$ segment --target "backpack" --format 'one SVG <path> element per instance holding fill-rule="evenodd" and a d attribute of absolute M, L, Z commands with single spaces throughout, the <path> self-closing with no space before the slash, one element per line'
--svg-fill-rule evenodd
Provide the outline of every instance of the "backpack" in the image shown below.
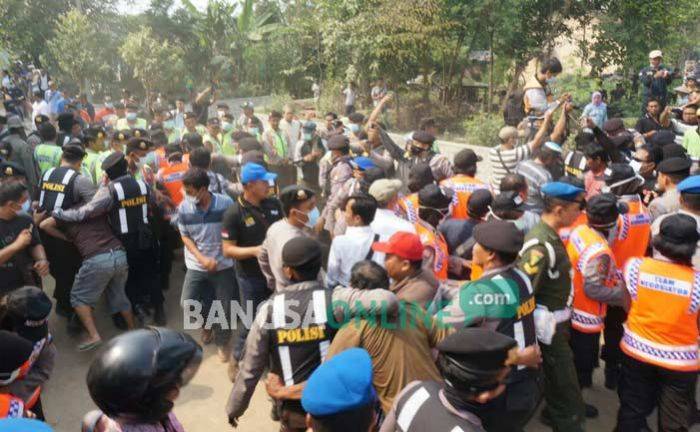
<path fill-rule="evenodd" d="M 509 126 L 517 127 L 525 117 L 525 112 L 524 97 L 525 93 L 524 89 L 517 89 L 509 95 L 504 108 L 503 115 L 505 124 Z"/>

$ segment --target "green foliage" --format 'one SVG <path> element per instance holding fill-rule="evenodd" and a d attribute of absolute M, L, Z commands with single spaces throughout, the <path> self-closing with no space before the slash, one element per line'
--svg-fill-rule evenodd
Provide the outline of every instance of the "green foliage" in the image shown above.
<path fill-rule="evenodd" d="M 493 113 L 479 113 L 463 121 L 463 127 L 465 131 L 465 139 L 468 144 L 479 145 L 489 147 L 494 147 L 500 144 L 498 136 L 499 131 L 504 125 L 503 119 L 502 115 Z"/>
<path fill-rule="evenodd" d="M 181 79 L 182 67 L 182 51 L 177 47 L 173 46 L 167 41 L 162 41 L 155 38 L 150 28 L 145 28 L 137 32 L 128 34 L 119 50 L 124 62 L 132 68 L 134 76 L 143 86 L 147 94 L 157 89 L 165 92 L 174 90 Z"/>
<path fill-rule="evenodd" d="M 266 102 L 265 106 L 260 108 L 260 111 L 264 112 L 268 112 L 274 110 L 282 112 L 284 105 L 289 104 L 292 99 L 291 95 L 284 93 L 278 94 L 271 94 L 269 101 Z"/>

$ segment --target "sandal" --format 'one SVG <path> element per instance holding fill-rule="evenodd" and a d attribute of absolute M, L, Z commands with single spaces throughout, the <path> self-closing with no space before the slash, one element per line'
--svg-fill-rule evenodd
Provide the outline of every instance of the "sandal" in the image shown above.
<path fill-rule="evenodd" d="M 101 345 L 102 341 L 103 340 L 96 340 L 98 341 L 89 342 L 85 342 L 78 345 L 77 350 L 80 352 L 86 352 L 94 349 Z"/>

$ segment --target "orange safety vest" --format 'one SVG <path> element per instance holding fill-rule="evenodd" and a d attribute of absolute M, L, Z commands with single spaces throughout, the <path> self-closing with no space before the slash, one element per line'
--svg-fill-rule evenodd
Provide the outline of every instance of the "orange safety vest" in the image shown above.
<path fill-rule="evenodd" d="M 612 248 L 617 264 L 622 268 L 629 259 L 633 257 L 640 257 L 645 256 L 650 238 L 651 228 L 651 219 L 649 213 L 643 205 L 640 200 L 627 201 L 629 208 L 629 213 L 619 216 L 617 226 L 617 235 L 613 242 Z"/>
<path fill-rule="evenodd" d="M 9 418 L 22 418 L 24 414 L 24 404 L 22 400 L 9 394 L 0 394 L 0 419 Z"/>
<path fill-rule="evenodd" d="M 588 298 L 584 290 L 584 279 L 582 271 L 590 260 L 605 254 L 609 255 L 611 259 L 611 264 L 605 277 L 605 285 L 610 287 L 614 286 L 618 276 L 613 254 L 605 239 L 597 232 L 587 225 L 582 225 L 572 230 L 566 250 L 572 265 L 574 292 L 571 326 L 582 333 L 597 333 L 603 330 L 607 304 Z"/>
<path fill-rule="evenodd" d="M 447 179 L 443 180 L 440 185 L 451 189 L 455 192 L 451 206 L 451 218 L 464 220 L 468 218 L 467 207 L 468 199 L 474 191 L 481 189 L 487 189 L 488 186 L 476 178 L 461 174 L 459 174 Z"/>
<path fill-rule="evenodd" d="M 570 236 L 573 230 L 579 226 L 584 225 L 588 223 L 587 215 L 582 211 L 577 218 L 569 227 L 562 228 L 557 232 L 565 247 L 569 246 L 568 245 Z"/>
<path fill-rule="evenodd" d="M 420 220 L 415 223 L 416 232 L 424 246 L 434 249 L 434 268 L 433 270 L 437 279 L 441 281 L 447 280 L 448 276 L 448 265 L 449 255 L 447 243 L 441 233 L 428 224 Z"/>
<path fill-rule="evenodd" d="M 700 362 L 698 356 L 698 339 L 699 335 L 697 322 L 700 305 L 700 273 L 688 266 L 651 258 L 631 258 L 625 268 L 624 275 L 632 301 L 627 320 L 624 326 L 624 333 L 620 346 L 623 352 L 640 361 L 672 370 L 694 372 L 700 370 Z"/>
<path fill-rule="evenodd" d="M 189 168 L 189 163 L 183 162 L 172 165 L 169 165 L 163 168 L 158 171 L 158 177 L 167 190 L 172 201 L 177 206 L 181 203 L 184 198 L 183 185 L 182 179 Z"/>
<path fill-rule="evenodd" d="M 399 209 L 401 216 L 407 220 L 412 223 L 416 223 L 418 220 L 418 212 L 419 206 L 418 193 L 413 193 L 399 200 Z"/>

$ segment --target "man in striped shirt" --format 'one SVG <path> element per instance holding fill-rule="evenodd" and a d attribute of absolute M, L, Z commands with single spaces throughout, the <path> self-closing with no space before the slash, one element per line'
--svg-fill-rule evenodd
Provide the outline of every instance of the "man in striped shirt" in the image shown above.
<path fill-rule="evenodd" d="M 520 162 L 530 158 L 533 152 L 541 146 L 550 127 L 551 122 L 552 112 L 546 112 L 543 120 L 537 133 L 532 141 L 524 144 L 516 145 L 518 137 L 518 131 L 515 127 L 509 126 L 503 127 L 499 133 L 500 145 L 491 149 L 489 153 L 489 158 L 491 166 L 491 171 L 490 184 L 494 194 L 500 193 L 499 188 L 501 179 L 510 173 L 515 172 L 516 165 Z"/>
<path fill-rule="evenodd" d="M 524 176 L 528 184 L 528 194 L 524 209 L 540 214 L 542 213 L 544 206 L 544 200 L 540 190 L 543 185 L 552 181 L 553 179 L 548 167 L 552 166 L 557 160 L 561 158 L 562 150 L 560 145 L 554 142 L 548 140 L 543 147 L 539 149 L 534 159 L 526 160 L 519 163 L 516 167 L 516 173 Z"/>

